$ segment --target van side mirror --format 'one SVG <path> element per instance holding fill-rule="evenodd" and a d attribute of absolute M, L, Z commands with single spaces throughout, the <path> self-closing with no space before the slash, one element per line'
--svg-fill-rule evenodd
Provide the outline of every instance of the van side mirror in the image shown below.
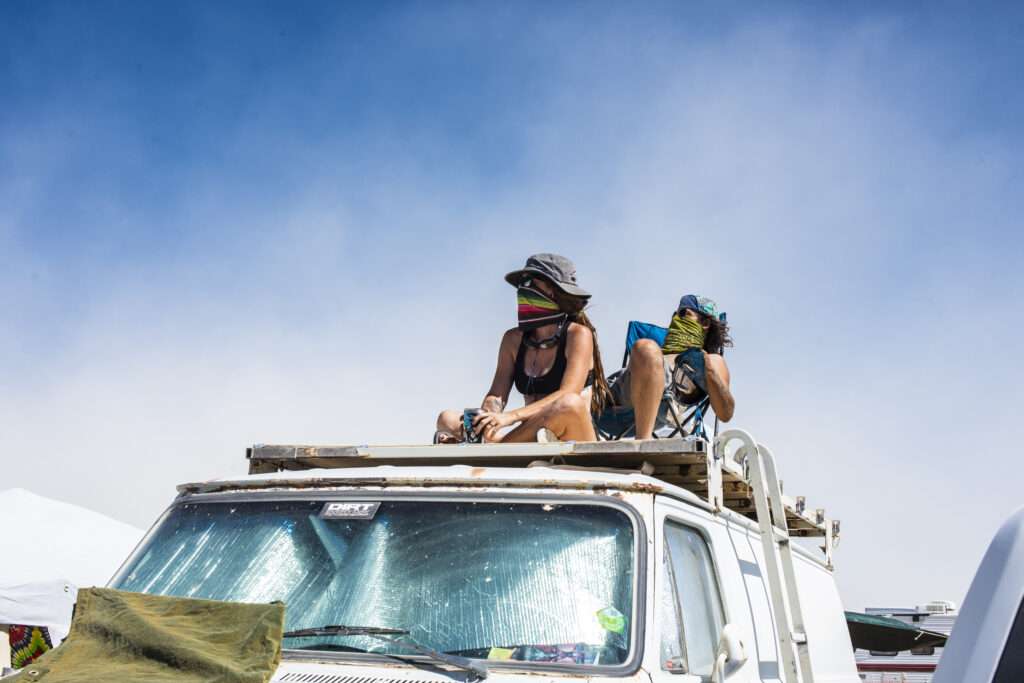
<path fill-rule="evenodd" d="M 747 657 L 743 643 L 740 637 L 739 627 L 734 624 L 726 624 L 721 633 L 718 646 L 718 653 L 724 652 L 727 656 L 727 661 L 738 665 L 746 661 Z"/>
<path fill-rule="evenodd" d="M 726 624 L 722 630 L 716 651 L 716 658 L 712 674 L 712 680 L 724 683 L 726 665 L 730 664 L 734 667 L 741 665 L 748 658 L 741 638 L 739 627 L 733 624 Z"/>

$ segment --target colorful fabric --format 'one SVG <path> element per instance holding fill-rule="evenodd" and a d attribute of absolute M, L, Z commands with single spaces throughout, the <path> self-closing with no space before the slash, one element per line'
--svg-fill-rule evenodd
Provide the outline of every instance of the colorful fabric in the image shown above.
<path fill-rule="evenodd" d="M 591 665 L 598 663 L 602 648 L 597 645 L 590 645 L 582 643 L 569 643 L 554 645 L 525 645 L 517 647 L 512 657 L 513 660 L 552 663 L 576 664 Z"/>
<path fill-rule="evenodd" d="M 48 630 L 44 627 L 32 626 L 12 625 L 9 629 L 12 665 L 16 669 L 20 669 L 34 661 L 53 647 Z"/>
<path fill-rule="evenodd" d="M 529 330 L 549 324 L 561 322 L 567 315 L 561 310 L 556 302 L 537 289 L 522 286 L 517 288 L 517 300 L 519 328 L 523 330 Z"/>
<path fill-rule="evenodd" d="M 695 348 L 699 349 L 703 347 L 705 336 L 705 331 L 698 321 L 680 315 L 676 313 L 672 318 L 662 349 L 665 355 L 680 353 L 689 348 Z"/>

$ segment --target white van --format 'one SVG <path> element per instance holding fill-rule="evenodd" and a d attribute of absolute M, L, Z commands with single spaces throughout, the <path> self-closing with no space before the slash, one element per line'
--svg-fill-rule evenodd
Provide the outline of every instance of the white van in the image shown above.
<path fill-rule="evenodd" d="M 112 581 L 110 587 L 150 593 L 249 602 L 283 601 L 287 607 L 283 660 L 273 679 L 282 683 L 426 683 L 488 679 L 493 683 L 587 679 L 679 683 L 716 680 L 855 683 L 860 681 L 830 563 L 839 525 L 780 493 L 771 454 L 742 431 L 731 430 L 710 443 L 689 439 L 579 443 L 363 447 L 256 446 L 249 450 L 249 476 L 186 485 Z M 822 548 L 801 548 L 791 537 L 812 537 Z"/>

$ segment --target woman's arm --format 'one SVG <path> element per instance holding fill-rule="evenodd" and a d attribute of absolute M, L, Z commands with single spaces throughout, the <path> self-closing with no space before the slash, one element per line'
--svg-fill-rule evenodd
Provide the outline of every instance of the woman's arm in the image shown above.
<path fill-rule="evenodd" d="M 490 387 L 480 406 L 483 410 L 491 412 L 501 412 L 507 403 L 514 379 L 514 364 L 521 333 L 516 329 L 510 329 L 503 335 L 499 348 L 499 352 L 494 376 Z"/>
<path fill-rule="evenodd" d="M 723 357 L 718 354 L 705 354 L 705 375 L 710 403 L 716 414 L 723 422 L 727 422 L 733 417 L 735 405 L 734 399 L 729 388 L 730 374 Z"/>

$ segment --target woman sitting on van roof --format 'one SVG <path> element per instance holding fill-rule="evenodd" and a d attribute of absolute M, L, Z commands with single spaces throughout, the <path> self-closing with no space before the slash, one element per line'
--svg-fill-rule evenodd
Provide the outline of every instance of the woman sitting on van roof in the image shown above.
<path fill-rule="evenodd" d="M 569 259 L 555 254 L 537 254 L 530 257 L 523 268 L 506 275 L 505 280 L 517 288 L 519 326 L 505 332 L 500 344 L 497 366 L 491 386 L 481 404 L 482 411 L 473 420 L 473 430 L 487 442 L 536 441 L 539 430 L 547 429 L 559 440 L 596 441 L 591 412 L 598 414 L 610 397 L 600 358 L 595 329 L 583 311 L 591 295 L 576 284 L 575 267 Z M 450 443 L 464 440 L 463 413 L 447 409 L 438 416 L 435 442 Z M 504 412 L 513 384 L 524 397 L 525 406 Z M 505 433 L 502 429 L 517 423 L 516 427 Z"/>

